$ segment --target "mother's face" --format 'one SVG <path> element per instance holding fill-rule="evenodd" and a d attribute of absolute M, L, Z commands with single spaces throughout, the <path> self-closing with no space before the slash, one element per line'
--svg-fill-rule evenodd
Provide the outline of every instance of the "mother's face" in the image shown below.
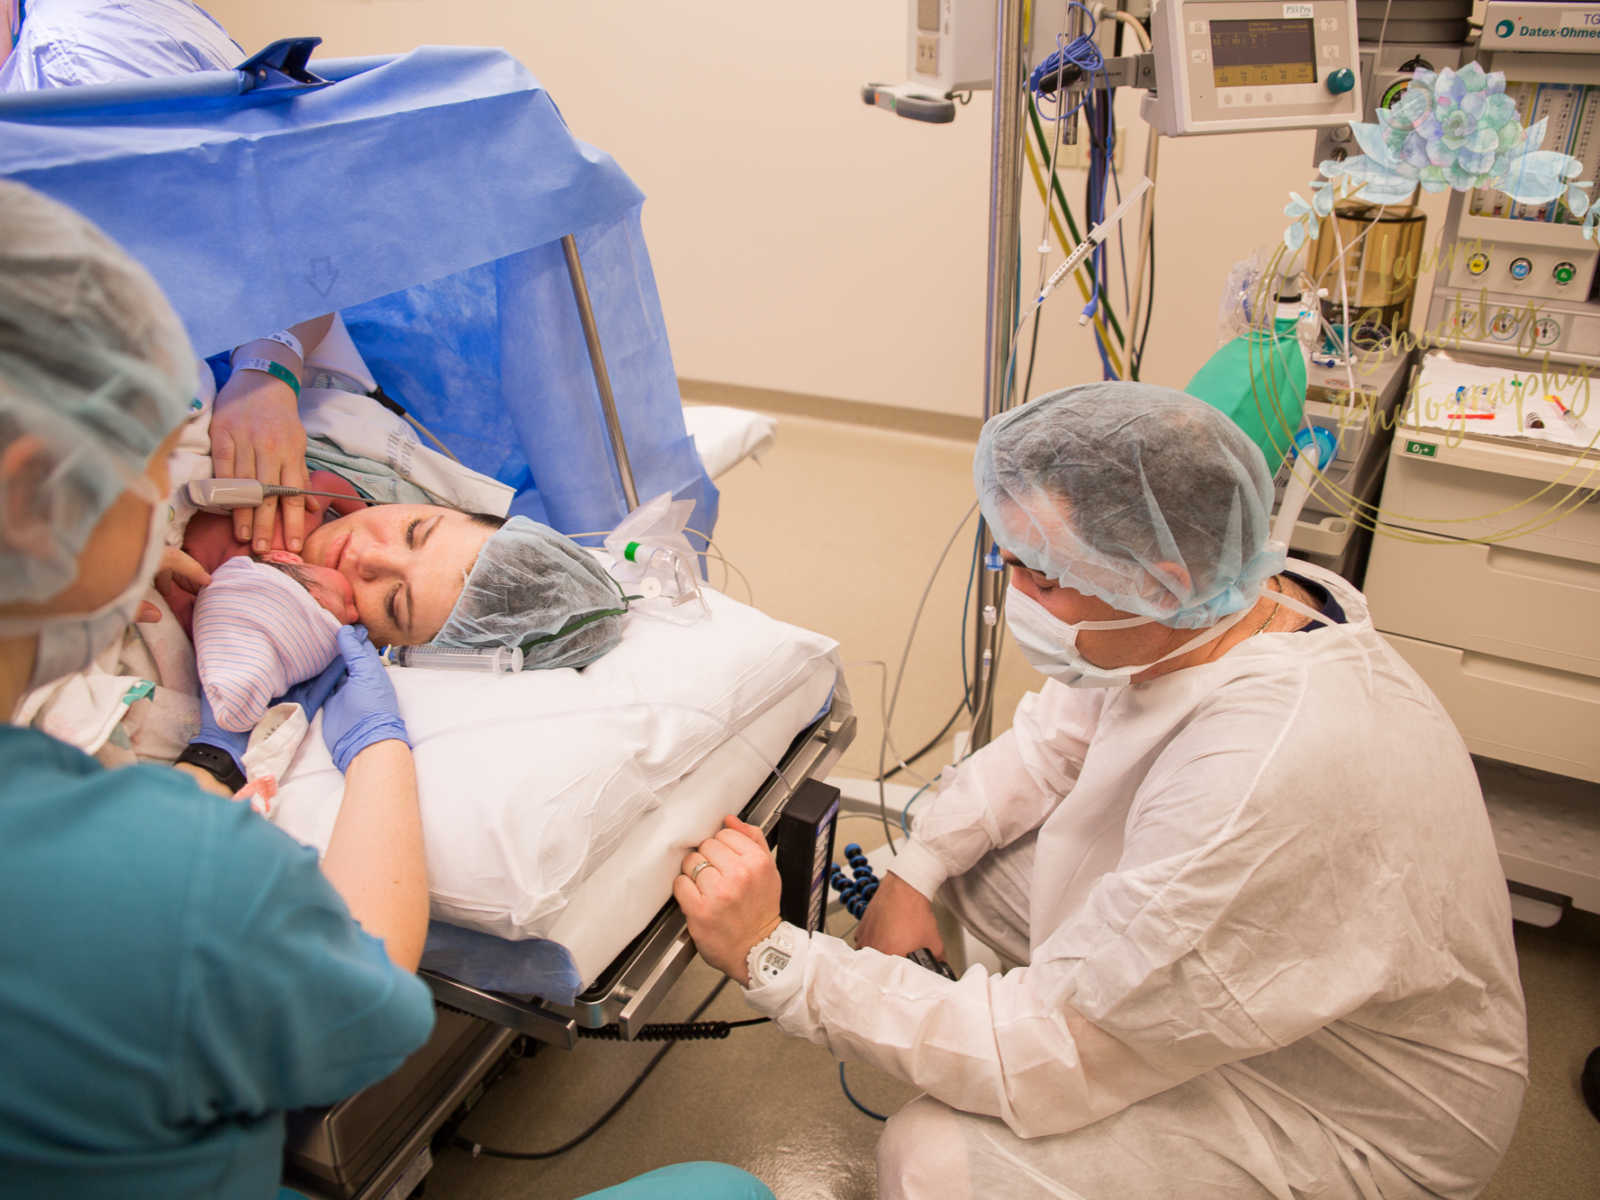
<path fill-rule="evenodd" d="M 455 510 L 430 505 L 388 504 L 360 510 L 320 526 L 307 537 L 302 557 L 313 565 L 335 569 L 350 583 L 358 616 L 378 645 L 415 645 L 430 641 L 439 631 L 454 606 L 467 575 L 494 530 Z"/>

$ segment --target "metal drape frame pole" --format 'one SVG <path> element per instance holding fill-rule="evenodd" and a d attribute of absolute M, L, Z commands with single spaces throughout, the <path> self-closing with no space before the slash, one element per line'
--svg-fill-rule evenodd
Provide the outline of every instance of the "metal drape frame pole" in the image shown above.
<path fill-rule="evenodd" d="M 583 271 L 574 237 L 569 234 L 561 239 L 573 291 L 610 440 L 623 493 L 630 510 L 640 505 L 612 388 Z"/>
<path fill-rule="evenodd" d="M 983 411 L 985 420 L 1007 407 L 1007 363 L 1016 316 L 1016 291 L 1018 282 L 1019 220 L 1023 86 L 1024 82 L 1022 0 L 1000 0 L 997 6 L 996 57 L 994 75 L 986 319 L 986 364 Z M 980 567 L 978 574 L 978 602 L 975 606 L 972 672 L 977 706 L 970 741 L 974 749 L 992 740 L 993 705 L 981 702 L 992 686 L 992 673 L 998 666 L 998 615 L 1005 574 Z M 993 542 L 986 528 L 980 523 L 980 554 L 986 558 Z"/>

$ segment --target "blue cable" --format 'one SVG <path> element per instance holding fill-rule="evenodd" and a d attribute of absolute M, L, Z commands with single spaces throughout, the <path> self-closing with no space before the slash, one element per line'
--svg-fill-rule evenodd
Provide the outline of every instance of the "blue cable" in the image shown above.
<path fill-rule="evenodd" d="M 846 1097 L 852 1105 L 866 1115 L 881 1122 L 886 1122 L 887 1117 L 868 1108 L 853 1096 L 847 1084 L 845 1077 L 845 1064 L 841 1061 L 839 1065 L 839 1074 L 840 1084 Z"/>
<path fill-rule="evenodd" d="M 1105 214 L 1105 193 L 1107 180 L 1114 162 L 1113 156 L 1115 142 L 1113 108 L 1114 92 L 1107 86 L 1104 95 L 1085 96 L 1086 117 L 1091 137 L 1091 149 L 1088 173 L 1088 194 L 1086 198 L 1086 220 L 1091 228 L 1103 222 Z M 1106 282 L 1107 247 L 1101 242 L 1091 256 L 1094 287 L 1089 302 L 1082 311 L 1091 320 L 1098 310 L 1100 290 Z M 1102 363 L 1103 378 L 1116 378 L 1104 340 L 1096 328 L 1095 335 L 1096 349 Z M 1105 139 L 1103 143 L 1097 138 L 1103 122 L 1105 127 Z M 1103 84 L 1108 86 L 1109 80 L 1102 67 Z"/>
<path fill-rule="evenodd" d="M 1045 83 L 1054 75 L 1058 80 L 1066 66 L 1076 67 L 1081 74 L 1100 77 L 1100 90 L 1088 88 L 1077 105 L 1051 116 L 1039 109 L 1040 116 L 1049 121 L 1068 118 L 1083 110 L 1094 139 L 1104 119 L 1106 141 L 1092 143 L 1088 169 L 1089 183 L 1085 220 L 1091 229 L 1103 222 L 1105 211 L 1105 191 L 1108 177 L 1115 178 L 1114 158 L 1115 130 L 1112 105 L 1114 94 L 1104 60 L 1093 39 L 1098 24 L 1091 10 L 1076 0 L 1069 7 L 1083 13 L 1090 23 L 1087 32 L 1063 45 L 1063 35 L 1057 36 L 1057 48 L 1030 73 L 1028 87 L 1035 100 L 1058 95 L 1060 89 L 1045 91 Z M 1103 242 L 1090 254 L 1089 265 L 1092 287 L 1089 300 L 1081 312 L 1086 320 L 1092 320 L 1098 312 L 1100 292 L 1106 280 L 1107 250 Z M 1102 334 L 1097 327 L 1094 334 L 1096 350 L 1101 361 L 1103 378 L 1116 378 Z M 1120 182 L 1116 184 L 1120 196 Z"/>
<path fill-rule="evenodd" d="M 1075 0 L 1068 8 L 1081 11 L 1089 22 L 1089 29 L 1069 43 L 1062 45 L 1063 34 L 1057 36 L 1057 48 L 1042 61 L 1029 76 L 1028 87 L 1035 97 L 1055 95 L 1055 91 L 1043 92 L 1044 81 L 1053 75 L 1059 75 L 1063 67 L 1070 65 L 1089 73 L 1099 72 L 1105 74 L 1104 60 L 1093 40 L 1097 24 L 1094 14 L 1083 4 Z M 1040 116 L 1046 120 L 1055 121 L 1072 116 L 1088 102 L 1087 92 L 1083 99 L 1070 110 L 1057 112 L 1053 117 L 1041 111 Z"/>

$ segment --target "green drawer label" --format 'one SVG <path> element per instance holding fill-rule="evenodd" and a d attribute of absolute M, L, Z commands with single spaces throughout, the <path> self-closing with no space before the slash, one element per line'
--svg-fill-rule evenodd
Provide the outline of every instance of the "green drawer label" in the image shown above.
<path fill-rule="evenodd" d="M 1404 449 L 1407 454 L 1429 457 L 1436 457 L 1437 449 L 1436 444 L 1413 440 L 1407 440 Z"/>

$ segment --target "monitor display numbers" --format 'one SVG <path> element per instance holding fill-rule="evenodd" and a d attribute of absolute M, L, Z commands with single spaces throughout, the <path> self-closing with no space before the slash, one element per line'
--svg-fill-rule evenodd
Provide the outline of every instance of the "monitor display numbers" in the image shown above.
<path fill-rule="evenodd" d="M 1233 19 L 1209 22 L 1213 81 L 1216 87 L 1304 84 L 1317 82 L 1314 27 L 1312 19 Z"/>

